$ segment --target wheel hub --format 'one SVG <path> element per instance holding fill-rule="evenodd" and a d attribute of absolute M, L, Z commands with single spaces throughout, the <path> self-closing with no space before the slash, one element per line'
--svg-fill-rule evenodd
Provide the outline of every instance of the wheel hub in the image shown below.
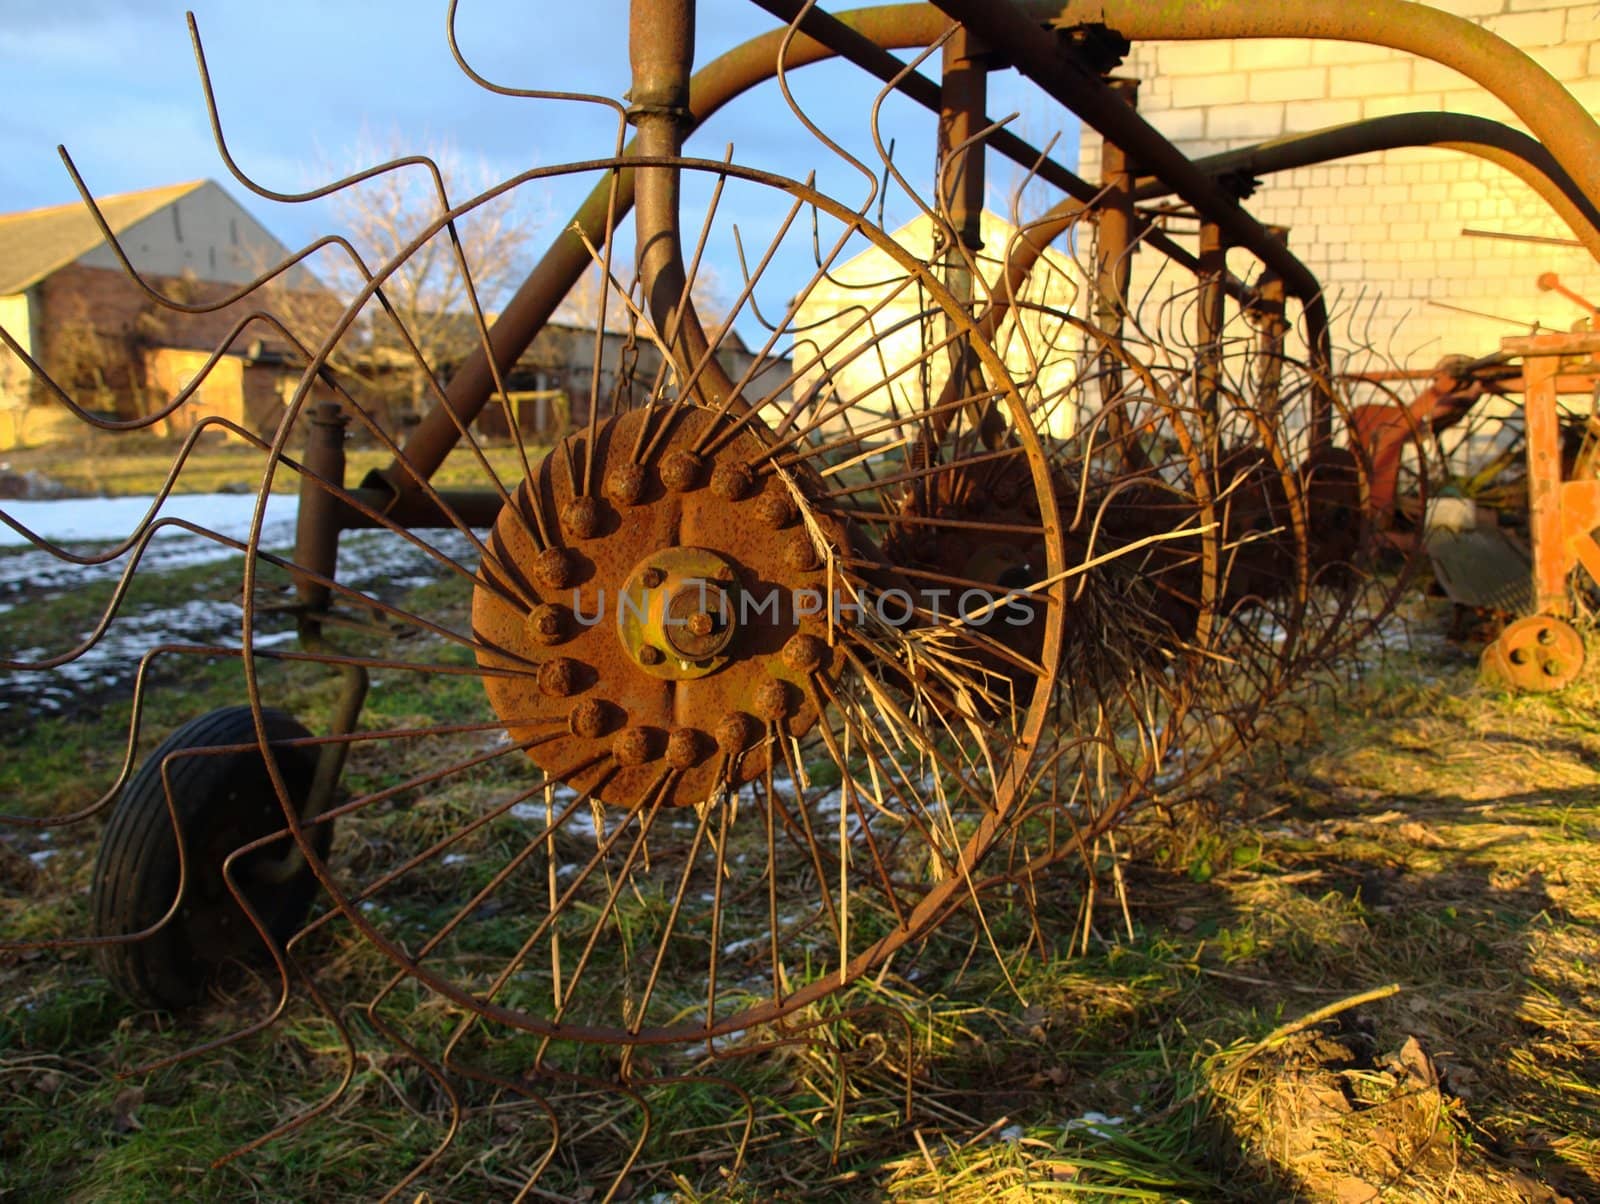
<path fill-rule="evenodd" d="M 829 623 L 829 550 L 845 546 L 845 526 L 812 506 L 819 483 L 774 469 L 758 423 L 729 432 L 731 421 L 703 408 L 677 405 L 629 412 L 598 424 L 591 454 L 581 433 L 559 444 L 519 487 L 493 528 L 474 597 L 473 618 L 486 693 L 512 739 L 550 774 L 613 805 L 633 807 L 662 794 L 668 805 L 692 805 L 785 765 L 774 736 L 800 737 L 816 724 L 826 683 L 837 674 L 844 658 L 831 644 L 841 623 Z"/>
<path fill-rule="evenodd" d="M 1480 664 L 1481 673 L 1490 681 L 1510 689 L 1532 692 L 1552 692 L 1571 684 L 1584 669 L 1585 648 L 1582 636 L 1569 624 L 1558 618 L 1545 615 L 1532 615 L 1510 624 L 1484 651 Z"/>
<path fill-rule="evenodd" d="M 618 597 L 617 633 L 629 657 L 649 675 L 669 680 L 687 680 L 705 676 L 725 666 L 738 628 L 738 613 L 743 597 L 737 585 L 737 571 L 731 562 L 711 549 L 677 547 L 645 555 L 626 580 Z"/>

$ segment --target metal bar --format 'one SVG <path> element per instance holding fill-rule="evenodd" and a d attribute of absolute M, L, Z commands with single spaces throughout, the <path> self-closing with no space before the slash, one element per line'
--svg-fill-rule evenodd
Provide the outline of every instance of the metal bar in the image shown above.
<path fill-rule="evenodd" d="M 1196 391 L 1205 437 L 1206 453 L 1214 459 L 1219 453 L 1217 442 L 1219 416 L 1218 405 L 1223 332 L 1225 323 L 1224 298 L 1221 281 L 1226 269 L 1226 247 L 1220 225 L 1206 220 L 1200 226 L 1200 257 L 1201 265 L 1197 311 L 1197 340 Z"/>
<path fill-rule="evenodd" d="M 342 504 L 321 482 L 342 489 L 346 465 L 344 444 L 347 419 L 338 403 L 324 402 L 312 408 L 307 436 L 297 515 L 295 563 L 326 581 L 335 579 Z M 316 620 L 310 616 L 328 611 L 331 600 L 331 588 L 315 579 L 295 575 L 294 585 L 302 606 L 302 639 L 316 630 Z"/>
<path fill-rule="evenodd" d="M 1286 334 L 1288 326 L 1285 315 L 1285 294 L 1282 279 L 1268 270 L 1257 282 L 1255 301 L 1246 311 L 1257 332 L 1256 404 L 1264 415 L 1274 417 L 1278 416 Z M 1272 225 L 1268 231 L 1287 244 L 1287 228 Z"/>
<path fill-rule="evenodd" d="M 367 476 L 364 484 L 397 497 L 419 492 L 413 474 L 430 479 L 460 438 L 456 423 L 471 424 L 493 393 L 493 364 L 503 372 L 516 362 L 591 261 L 585 242 L 597 246 L 604 242 L 608 212 L 617 221 L 634 206 L 635 173 L 624 168 L 616 181 L 614 207 L 610 180 L 601 180 L 573 214 L 491 327 L 488 351 L 476 347 L 448 382 L 444 403 L 431 408 L 407 438 L 401 453 L 406 465 L 396 462 Z M 904 71 L 904 64 L 887 50 L 927 45 L 942 34 L 946 21 L 934 8 L 918 5 L 889 5 L 830 16 L 813 10 L 790 43 L 785 68 L 791 70 L 841 55 L 886 80 Z M 694 74 L 690 83 L 688 132 L 695 130 L 728 102 L 773 77 L 787 28 L 757 37 L 728 52 Z M 1097 189 L 1003 128 L 988 135 L 988 145 L 1082 202 L 1094 197 Z M 1142 240 L 1191 271 L 1197 266 L 1193 255 L 1161 231 L 1144 229 Z M 933 112 L 940 107 L 939 87 L 922 75 L 910 73 L 900 90 Z M 787 23 L 802 5 L 784 0 L 757 0 Z M 1230 281 L 1230 287 L 1242 296 L 1245 286 Z M 829 32 L 829 42 L 815 36 L 817 29 Z M 848 52 L 835 47 L 840 40 L 849 46 Z M 631 142 L 624 156 L 638 153 Z"/>
<path fill-rule="evenodd" d="M 1030 19 L 1063 27 L 1099 21 L 1132 38 L 1330 37 L 1390 46 L 1437 59 L 1482 80 L 1519 112 L 1530 107 L 1503 94 L 1526 84 L 1537 97 L 1538 121 L 1529 120 L 1583 193 L 1600 194 L 1600 131 L 1558 84 L 1519 51 L 1467 21 L 1398 0 L 1374 0 L 1366 4 L 1265 9 L 1251 0 L 1218 0 L 1203 6 L 1150 6 L 1134 0 L 1022 0 L 1023 25 L 1036 34 Z M 831 16 L 812 10 L 791 42 L 786 66 L 792 69 L 841 54 L 885 79 L 905 69 L 888 49 L 928 45 L 946 29 L 946 18 L 931 5 L 903 4 L 862 9 Z M 608 198 L 604 181 L 586 200 L 506 308 L 490 334 L 494 362 L 503 368 L 513 364 L 590 261 L 575 226 L 595 244 L 603 237 Z M 695 128 L 730 100 L 771 77 L 785 29 L 746 42 L 695 74 L 690 87 L 691 122 Z M 405 444 L 405 458 L 425 477 L 434 472 L 458 438 L 454 422 L 442 405 L 431 410 Z M 447 404 L 462 421 L 470 422 L 486 403 L 492 384 L 488 358 L 480 349 L 461 366 L 447 389 Z M 1319 299 L 1307 301 L 1300 286 L 1316 286 L 1272 263 L 1307 307 L 1308 339 L 1314 349 L 1325 344 L 1326 315 Z M 1047 159 L 1039 167 L 1039 176 L 1083 202 L 1097 190 Z M 998 130 L 988 140 L 994 150 L 1032 167 L 1042 155 L 1007 130 Z M 930 109 L 938 109 L 937 84 L 912 73 L 901 90 Z M 1195 259 L 1161 232 L 1151 231 L 1141 239 L 1193 271 Z M 412 488 L 409 471 L 394 464 L 368 482 L 398 492 Z M 787 22 L 801 11 L 799 0 L 757 0 Z M 618 216 L 632 206 L 632 174 L 624 171 L 617 190 Z M 1571 125 L 1569 135 L 1553 139 L 1544 134 L 1552 120 Z M 831 43 L 846 36 L 852 45 L 848 52 Z M 1151 161 L 1148 166 L 1169 175 L 1165 164 Z M 1251 245 L 1231 232 L 1238 245 Z"/>
<path fill-rule="evenodd" d="M 635 171 L 637 248 L 636 257 L 648 309 L 678 364 L 681 383 L 702 360 L 706 361 L 692 387 L 702 404 L 718 406 L 735 390 L 713 355 L 708 358 L 710 345 L 690 299 L 679 228 L 680 171 L 673 167 L 653 166 Z M 684 138 L 695 123 L 689 105 L 695 29 L 695 0 L 630 0 L 630 62 L 632 69 L 629 117 L 637 132 L 631 148 L 640 157 L 680 155 Z"/>
<path fill-rule="evenodd" d="M 985 197 L 984 148 L 970 141 L 986 122 L 988 66 L 982 61 L 983 50 L 964 29 L 959 29 L 947 40 L 942 49 L 940 94 L 941 100 L 936 167 L 939 184 L 939 199 L 961 245 L 972 252 L 982 249 L 981 218 Z"/>
<path fill-rule="evenodd" d="M 1560 360 L 1551 355 L 1529 357 L 1523 366 L 1527 386 L 1524 403 L 1527 457 L 1530 535 L 1532 540 L 1535 605 L 1540 613 L 1563 616 L 1569 611 L 1566 584 L 1568 558 L 1565 554 L 1559 492 L 1561 487 L 1560 437 L 1554 382 Z"/>
<path fill-rule="evenodd" d="M 943 46 L 941 60 L 940 104 L 935 165 L 935 191 L 939 207 L 951 225 L 955 241 L 943 249 L 943 280 L 957 303 L 970 312 L 977 292 L 971 258 L 983 247 L 981 220 L 985 197 L 985 147 L 972 138 L 986 123 L 988 66 L 981 61 L 981 49 L 965 29 L 957 29 Z M 951 339 L 948 385 L 973 397 L 986 392 L 981 371 L 971 341 L 958 337 L 953 325 L 947 327 L 946 336 Z M 992 398 L 967 407 L 974 429 L 987 429 L 999 417 Z M 952 415 L 934 423 L 941 439 Z M 925 502 L 925 481 L 914 484 L 920 503 Z"/>
<path fill-rule="evenodd" d="M 1134 204 L 1132 192 L 1133 172 L 1127 153 L 1112 140 L 1104 139 L 1101 150 L 1101 186 L 1103 198 L 1097 211 L 1095 320 L 1100 329 L 1120 340 L 1127 308 L 1133 250 Z M 1101 350 L 1098 367 L 1102 404 L 1121 393 L 1121 363 L 1108 349 Z M 1138 80 L 1112 80 L 1112 86 L 1131 108 L 1137 104 Z"/>
<path fill-rule="evenodd" d="M 942 104 L 939 87 L 917 72 L 905 72 L 905 64 L 888 50 L 928 45 L 942 35 L 948 23 L 941 13 L 927 5 L 893 5 L 829 14 L 814 8 L 806 10 L 803 0 L 753 0 L 759 6 L 787 24 L 797 21 L 810 44 L 823 47 L 886 82 L 898 79 L 897 91 L 936 113 Z M 989 147 L 1081 202 L 1091 202 L 1098 196 L 1098 187 L 1082 179 L 1009 130 L 1001 128 L 985 136 Z M 1136 219 L 1141 240 L 1192 272 L 1198 267 L 1193 254 L 1144 220 Z"/>
<path fill-rule="evenodd" d="M 1472 237 L 1521 243 L 1577 248 L 1585 246 L 1580 240 L 1498 231 L 1493 231 L 1464 227 L 1459 231 L 1463 237 Z"/>

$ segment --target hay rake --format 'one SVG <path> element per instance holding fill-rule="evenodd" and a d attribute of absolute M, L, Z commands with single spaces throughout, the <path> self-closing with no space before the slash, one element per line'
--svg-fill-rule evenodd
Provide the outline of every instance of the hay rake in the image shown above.
<path fill-rule="evenodd" d="M 809 4 L 759 0 L 778 27 L 693 74 L 693 0 L 633 0 L 628 101 L 491 84 L 471 77 L 514 100 L 609 114 L 615 128 L 595 159 L 528 171 L 463 202 L 427 161 L 397 160 L 302 195 L 265 190 L 230 159 L 195 35 L 220 151 L 241 185 L 278 200 L 307 201 L 394 171 L 430 172 L 434 219 L 385 264 L 356 263 L 367 282 L 327 327 L 308 331 L 250 312 L 229 337 L 270 325 L 305 355 L 302 383 L 270 440 L 216 418 L 261 452 L 260 502 L 246 540 L 192 528 L 243 555 L 239 646 L 159 646 L 142 661 L 126 762 L 96 804 L 70 814 L 5 817 L 15 829 L 107 822 L 94 878 L 93 932 L 9 941 L 8 949 L 91 946 L 112 983 L 143 1006 L 181 1008 L 241 959 L 264 965 L 277 1002 L 215 1049 L 306 1009 L 339 1034 L 349 1069 L 329 1095 L 263 1136 L 280 1137 L 339 1106 L 363 1039 L 374 1037 L 419 1066 L 434 1090 L 441 1137 L 395 1192 L 437 1165 L 464 1115 L 482 1103 L 548 1118 L 550 1142 L 514 1176 L 522 1193 L 587 1176 L 615 1193 L 640 1170 L 648 1119 L 630 1152 L 582 1165 L 586 1141 L 557 1118 L 570 1100 L 606 1094 L 654 1116 L 645 1094 L 707 1083 L 746 1121 L 716 1126 L 716 1148 L 736 1168 L 755 1123 L 749 1096 L 719 1069 L 725 1058 L 833 1045 L 837 1001 L 949 924 L 1062 862 L 1085 861 L 1138 806 L 1184 797 L 1251 741 L 1269 708 L 1338 665 L 1391 611 L 1406 574 L 1377 575 L 1365 500 L 1371 463 L 1335 365 L 1329 301 L 1308 269 L 1240 204 L 1250 175 L 1406 143 L 1467 145 L 1531 177 L 1590 246 L 1600 245 L 1590 184 L 1569 140 L 1594 135 L 1526 66 L 1504 66 L 1550 149 L 1493 123 L 1432 113 L 1380 120 L 1191 163 L 1142 120 L 1114 70 L 1126 37 L 1338 36 L 1422 49 L 1437 14 L 1396 3 L 1304 19 L 1207 5 L 1207 16 L 951 0 L 830 15 Z M 871 112 L 872 164 L 832 141 L 787 87 L 790 72 L 839 57 L 940 115 L 932 179 L 914 185 Z M 505 195 L 571 176 L 593 182 L 589 197 L 497 319 L 485 315 L 456 226 Z M 771 77 L 819 153 L 860 169 L 866 199 L 842 201 L 797 178 L 685 152 L 685 139 L 727 102 Z M 587 278 L 597 299 L 590 389 L 553 448 L 531 447 L 509 383 L 520 356 L 576 283 Z M 986 112 L 985 78 L 1008 64 L 1107 136 L 1101 180 L 1084 181 Z M 460 363 L 430 363 L 384 289 L 421 254 L 446 255 L 465 286 L 475 349 Z M 237 659 L 244 700 L 184 725 L 135 767 L 143 692 L 171 687 L 192 659 Z M 404 594 L 341 580 L 341 534 L 372 529 L 429 560 L 438 588 Z M 352 371 L 377 331 L 424 380 L 430 403 L 413 429 L 398 430 Z M 450 690 L 450 713 L 382 730 L 361 723 L 369 692 L 478 679 L 482 694 Z M 124 587 L 162 523 L 156 508 L 119 546 L 87 557 L 7 523 L 65 562 L 128 560 Z M 1003 238 L 985 243 L 986 166 L 1004 157 L 1022 165 Z M 285 476 L 299 488 L 293 552 L 262 546 L 266 497 Z M 696 308 L 696 273 L 711 261 L 741 264 L 738 294 L 721 319 Z M 378 968 L 358 999 L 317 963 L 336 932 Z M 139 430 L 190 403 L 199 380 L 157 412 L 111 421 L 82 407 L 30 360 L 42 388 L 92 426 Z M 888 196 L 923 215 L 927 241 L 897 240 L 876 220 Z M 352 433 L 387 450 L 389 467 L 348 481 L 344 447 Z M 454 448 L 476 465 L 479 487 L 442 489 L 432 479 Z M 297 646 L 260 641 L 260 619 L 270 608 L 294 616 Z M 286 263 L 237 293 L 190 309 L 251 309 Z M 291 712 L 315 680 L 337 695 L 310 727 Z M 1130 291 L 1134 251 L 1168 264 L 1142 297 Z M 103 634 L 82 644 L 4 663 L 15 670 L 69 663 Z M 735 324 L 761 335 L 745 367 L 730 366 Z M 516 455 L 509 475 L 489 453 L 491 417 Z M 845 270 L 864 251 L 879 269 L 866 281 Z"/>

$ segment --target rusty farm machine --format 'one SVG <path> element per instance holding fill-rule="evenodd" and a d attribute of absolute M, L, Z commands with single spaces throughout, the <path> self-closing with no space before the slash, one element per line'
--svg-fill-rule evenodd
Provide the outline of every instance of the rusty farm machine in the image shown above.
<path fill-rule="evenodd" d="M 299 331 L 256 301 L 286 264 L 215 303 L 249 310 L 217 352 L 269 325 L 304 354 L 302 383 L 270 438 L 211 415 L 193 426 L 166 485 L 205 433 L 224 427 L 260 452 L 259 503 L 247 538 L 188 528 L 241 556 L 238 641 L 150 646 L 140 664 L 126 758 L 94 803 L 66 813 L 5 815 L 7 831 L 103 824 L 88 931 L 2 933 L 8 951 L 91 948 L 104 974 L 138 1004 L 174 1010 L 200 999 L 220 967 L 253 960 L 276 1001 L 229 1041 L 305 1009 L 351 1037 L 350 1005 L 318 965 L 330 932 L 342 932 L 384 970 L 361 1001 L 364 1028 L 426 1068 L 452 1116 L 486 1101 L 537 1103 L 602 1081 L 635 1097 L 680 1064 L 712 1078 L 723 1059 L 824 1037 L 828 1001 L 974 911 L 1086 857 L 1139 807 L 1180 797 L 1246 747 L 1275 703 L 1335 670 L 1389 618 L 1406 583 L 1404 526 L 1426 507 L 1428 424 L 1485 385 L 1524 387 L 1533 566 L 1527 616 L 1493 653 L 1514 681 L 1570 680 L 1583 645 L 1565 622 L 1573 567 L 1596 571 L 1594 476 L 1560 469 L 1554 390 L 1592 384 L 1593 334 L 1512 339 L 1486 362 L 1441 367 L 1424 403 L 1378 404 L 1343 372 L 1328 297 L 1287 236 L 1252 217 L 1239 180 L 1397 146 L 1445 146 L 1513 170 L 1600 256 L 1600 131 L 1572 97 L 1529 59 L 1469 22 L 1402 0 L 1306 5 L 950 0 L 833 12 L 796 0 L 760 0 L 772 30 L 696 69 L 694 0 L 632 0 L 626 100 L 482 79 L 450 39 L 461 69 L 507 103 L 579 111 L 609 129 L 590 160 L 532 168 L 473 198 L 438 192 L 432 222 L 390 262 L 362 264 L 365 283 L 326 329 Z M 1141 117 L 1117 71 L 1130 41 L 1259 37 L 1359 40 L 1441 60 L 1501 97 L 1534 134 L 1447 112 L 1385 117 L 1191 161 Z M 502 193 L 580 177 L 593 189 L 499 314 L 485 314 L 455 228 Z M 580 280 L 597 296 L 589 390 L 554 446 L 530 446 L 506 384 L 519 358 Z M 705 148 L 722 108 L 775 79 L 782 119 L 859 184 L 848 199 Z M 410 256 L 451 256 L 467 291 L 474 350 L 450 365 L 429 363 L 384 290 Z M 1086 179 L 987 111 L 987 80 L 1013 70 L 1105 138 L 1099 178 Z M 91 552 L 53 544 L 1 509 L 3 521 L 65 564 L 127 563 L 101 625 L 42 653 L 4 650 L 12 671 L 66 665 L 101 639 L 153 539 L 170 525 L 158 502 L 123 541 Z M 238 666 L 238 704 L 194 718 L 139 760 L 144 701 L 202 660 Z M 879 93 L 863 122 L 876 158 L 847 149 L 810 115 L 791 83 L 826 61 L 850 63 Z M 376 327 L 427 382 L 420 421 L 397 429 L 370 405 L 344 354 Z M 369 530 L 426 559 L 436 587 L 409 595 L 345 582 L 340 547 Z M 190 405 L 199 380 L 148 414 L 93 413 L 35 364 L 36 387 L 95 428 L 136 431 Z M 937 115 L 936 145 L 891 153 L 878 106 L 897 94 Z M 399 727 L 362 722 L 369 697 L 398 685 L 452 702 Z M 695 276 L 714 257 L 741 265 L 724 315 L 699 312 Z M 293 548 L 262 544 L 266 505 L 285 480 L 299 492 Z M 293 196 L 268 190 L 230 157 L 195 36 L 220 152 L 241 185 L 277 200 L 310 200 L 360 179 Z M 984 242 L 980 210 L 1002 172 L 1013 171 L 1008 232 Z M 881 227 L 884 194 L 918 211 L 930 237 L 914 246 Z M 386 451 L 388 465 L 352 480 L 345 449 L 354 436 Z M 433 483 L 452 451 L 478 475 L 472 487 Z M 336 1104 L 341 1084 L 273 1131 L 281 1137 Z M 1158 286 L 1133 293 L 1133 253 L 1161 266 Z M 285 702 L 319 683 L 324 713 L 295 716 Z M 263 620 L 288 615 L 294 642 L 261 639 Z M 880 270 L 865 282 L 840 267 L 865 251 Z M 361 174 L 429 170 L 412 159 Z"/>

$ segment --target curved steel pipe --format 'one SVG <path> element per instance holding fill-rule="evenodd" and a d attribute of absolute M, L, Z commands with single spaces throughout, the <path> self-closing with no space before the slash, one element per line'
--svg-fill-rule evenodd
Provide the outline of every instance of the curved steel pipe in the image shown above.
<path fill-rule="evenodd" d="M 1507 169 L 1533 188 L 1561 217 L 1587 249 L 1600 261 L 1600 211 L 1548 150 L 1526 134 L 1493 120 L 1461 113 L 1415 112 L 1384 116 L 1290 136 L 1193 160 L 1196 167 L 1216 177 L 1233 174 L 1263 175 L 1315 165 L 1369 152 L 1412 147 L 1429 147 L 1469 153 Z M 1150 200 L 1173 192 L 1171 185 L 1158 177 L 1142 177 L 1133 190 L 1136 200 Z"/>
<path fill-rule="evenodd" d="M 1266 38 L 1323 39 L 1364 43 L 1399 50 L 1438 62 L 1474 80 L 1502 101 L 1523 121 L 1588 197 L 1600 198 L 1600 128 L 1577 100 L 1530 56 L 1506 40 L 1464 18 L 1406 0 L 1326 0 L 1322 4 L 1264 5 L 1257 0 L 1213 0 L 1192 4 L 1154 4 L 1142 0 L 1022 0 L 1028 15 L 1061 28 L 1100 22 L 1131 40 L 1192 40 Z"/>

